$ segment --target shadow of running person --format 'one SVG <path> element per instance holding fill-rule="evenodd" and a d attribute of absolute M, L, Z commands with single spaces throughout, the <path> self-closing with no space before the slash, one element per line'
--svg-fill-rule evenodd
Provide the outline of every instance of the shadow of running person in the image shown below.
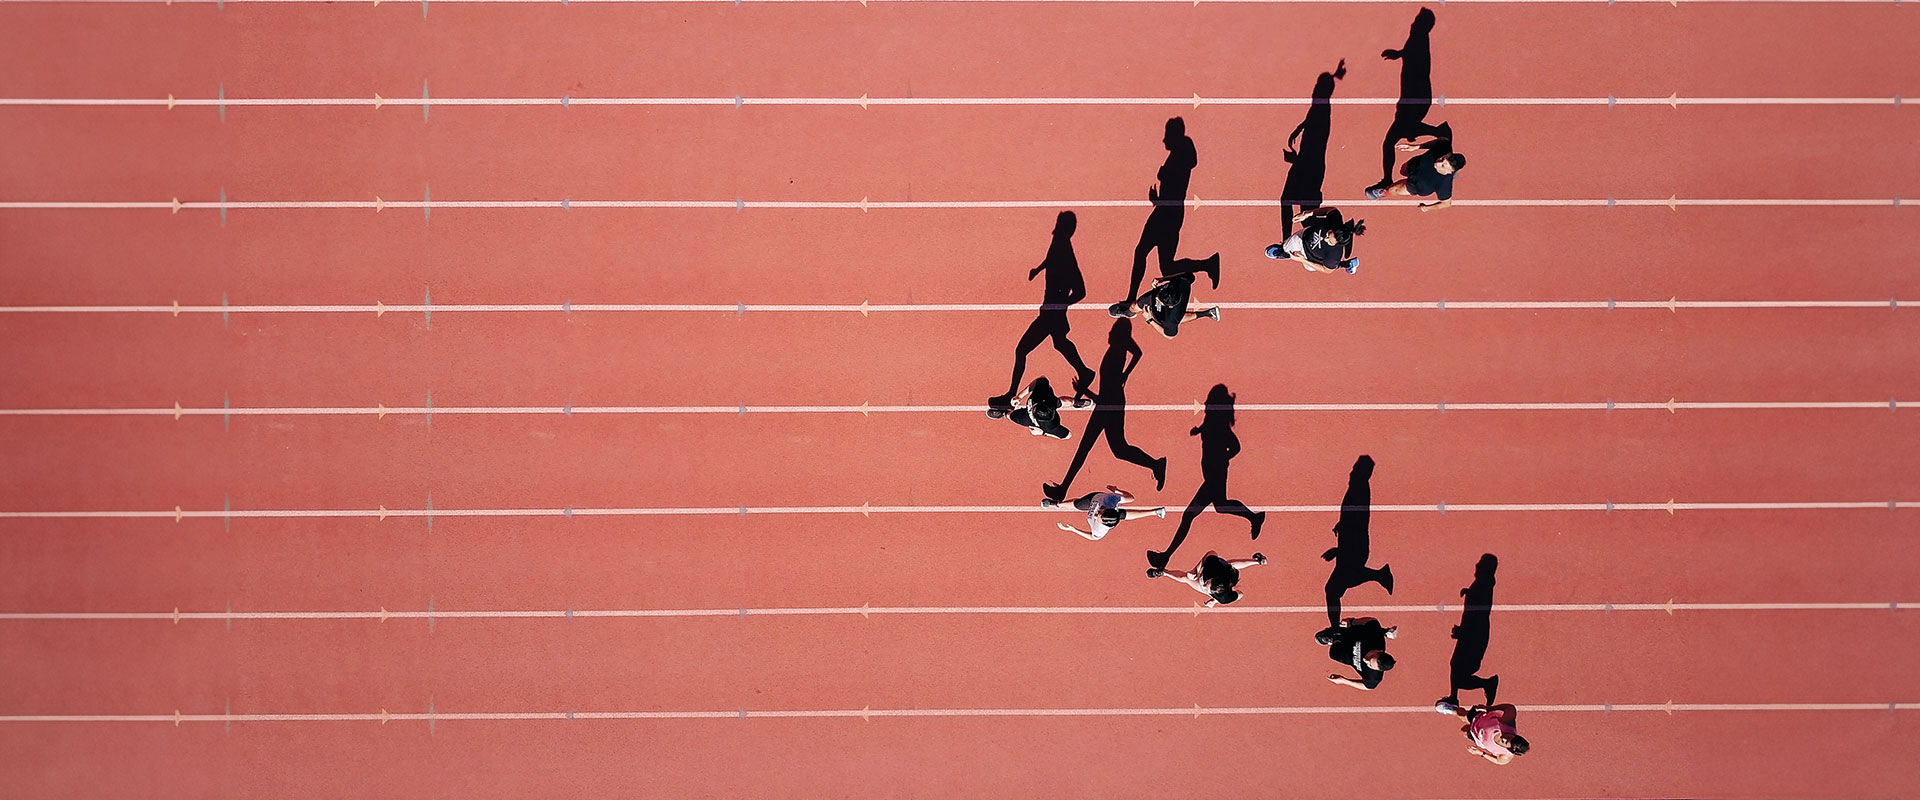
<path fill-rule="evenodd" d="M 1216 384 L 1208 395 L 1205 414 L 1201 425 L 1190 430 L 1190 434 L 1201 438 L 1201 468 L 1203 481 L 1184 513 L 1172 540 L 1164 551 L 1149 551 L 1146 556 L 1151 566 L 1164 570 L 1173 554 L 1185 539 L 1194 520 L 1210 505 L 1218 512 L 1244 517 L 1251 525 L 1251 539 L 1257 539 L 1266 518 L 1265 512 L 1254 512 L 1244 504 L 1227 496 L 1227 483 L 1229 463 L 1241 450 L 1239 439 L 1232 429 L 1234 424 L 1234 396 L 1224 384 Z"/>
<path fill-rule="evenodd" d="M 1325 594 L 1330 625 L 1339 626 L 1341 602 L 1346 591 L 1369 582 L 1378 582 L 1391 596 L 1393 581 L 1390 564 L 1377 569 L 1365 567 L 1370 555 L 1369 519 L 1370 515 L 1370 480 L 1375 464 L 1368 455 L 1360 455 L 1350 472 L 1349 485 L 1342 502 L 1339 520 L 1333 528 L 1336 538 L 1336 546 L 1324 552 L 1322 558 L 1335 564 L 1325 586 Z"/>
<path fill-rule="evenodd" d="M 1290 165 L 1282 191 L 1283 240 L 1292 233 L 1293 218 L 1298 211 L 1317 209 L 1322 205 L 1327 153 L 1330 138 L 1332 99 L 1336 81 L 1346 75 L 1343 59 L 1333 72 L 1320 73 L 1313 90 L 1311 104 L 1304 119 L 1289 135 L 1283 158 Z"/>
<path fill-rule="evenodd" d="M 1049 248 L 1042 262 L 1029 272 L 1028 281 L 1045 272 L 1045 287 L 1039 313 L 1016 345 L 1012 375 L 1007 393 L 989 399 L 989 408 L 1005 410 L 1018 389 L 1025 371 L 1028 354 L 1048 339 L 1078 375 L 1072 384 L 1076 402 L 1090 393 L 1095 371 L 1088 367 L 1069 338 L 1068 308 L 1087 297 L 1084 278 L 1074 253 L 1071 239 L 1077 227 L 1075 214 L 1070 210 L 1058 213 Z"/>
<path fill-rule="evenodd" d="M 1157 174 L 1157 185 L 1148 188 L 1148 195 L 1153 207 L 1134 252 L 1127 300 L 1110 305 L 1110 313 L 1116 317 L 1123 316 L 1126 309 L 1138 300 L 1148 253 L 1157 250 L 1160 273 L 1164 277 L 1196 273 L 1206 273 L 1215 289 L 1219 284 L 1219 253 L 1202 260 L 1175 259 L 1184 218 L 1184 206 L 1193 169 L 1197 166 L 1197 153 L 1193 140 L 1186 135 L 1183 118 L 1173 117 L 1166 122 L 1163 141 L 1169 154 Z"/>
<path fill-rule="evenodd" d="M 1478 676 L 1489 642 L 1492 601 L 1498 558 L 1492 554 L 1483 554 L 1476 565 L 1473 583 L 1460 591 L 1465 603 L 1459 625 L 1452 629 L 1452 637 L 1456 642 L 1450 664 L 1450 692 L 1441 702 L 1457 707 L 1461 690 L 1483 689 L 1488 706 L 1495 703 L 1499 676 L 1495 675 L 1485 678 Z"/>
<path fill-rule="evenodd" d="M 1393 183 L 1397 143 L 1426 136 L 1452 139 L 1449 124 L 1429 125 L 1424 121 L 1433 103 L 1431 72 L 1430 34 L 1436 19 L 1430 10 L 1422 8 L 1417 14 L 1405 43 L 1401 49 L 1383 51 L 1382 58 L 1401 61 L 1400 97 L 1395 109 L 1395 115 L 1382 143 L 1382 179 L 1370 189 L 1383 189 Z"/>
<path fill-rule="evenodd" d="M 1114 321 L 1109 333 L 1109 344 L 1098 369 L 1098 386 L 1079 447 L 1062 481 L 1043 484 L 1044 496 L 1057 503 L 1063 501 L 1097 438 L 1103 434 L 1114 457 L 1149 469 L 1155 478 L 1157 490 L 1164 488 L 1167 464 L 1166 458 L 1156 459 L 1126 441 L 1124 428 L 1125 384 L 1142 355 L 1142 350 L 1132 336 L 1132 320 L 1122 318 Z"/>

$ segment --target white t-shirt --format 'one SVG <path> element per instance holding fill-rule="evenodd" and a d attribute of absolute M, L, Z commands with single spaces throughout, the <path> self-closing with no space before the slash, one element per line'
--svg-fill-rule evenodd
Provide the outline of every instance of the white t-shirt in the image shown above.
<path fill-rule="evenodd" d="M 1102 511 L 1117 509 L 1123 499 L 1119 494 L 1108 492 L 1095 497 L 1094 508 L 1088 510 L 1088 520 L 1089 528 L 1092 538 L 1096 540 L 1104 537 L 1113 527 L 1105 522 L 1102 518 Z"/>

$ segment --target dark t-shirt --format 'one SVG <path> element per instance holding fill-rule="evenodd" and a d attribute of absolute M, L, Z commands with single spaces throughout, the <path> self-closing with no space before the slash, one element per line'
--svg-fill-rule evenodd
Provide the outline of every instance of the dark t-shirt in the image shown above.
<path fill-rule="evenodd" d="M 1337 245 L 1326 240 L 1325 233 L 1345 224 L 1338 209 L 1322 214 L 1317 214 L 1303 221 L 1301 235 L 1302 250 L 1309 260 L 1330 270 L 1342 269 L 1344 261 L 1351 252 L 1352 239 Z"/>
<path fill-rule="evenodd" d="M 1062 402 L 1048 385 L 1037 383 L 1031 387 L 1031 394 L 1027 407 L 1011 411 L 1010 418 L 1018 424 L 1051 433 L 1064 429 L 1059 417 L 1059 412 Z"/>
<path fill-rule="evenodd" d="M 1451 198 L 1454 174 L 1440 174 L 1435 167 L 1436 162 L 1452 154 L 1449 146 L 1442 144 L 1430 145 L 1427 151 L 1409 160 L 1406 164 L 1407 190 L 1415 196 L 1436 196 L 1440 200 L 1447 200 Z"/>
<path fill-rule="evenodd" d="M 1191 274 L 1174 276 L 1147 294 L 1147 311 L 1168 335 L 1175 335 L 1189 305 L 1193 278 Z"/>
<path fill-rule="evenodd" d="M 1377 621 L 1371 620 L 1356 625 L 1338 628 L 1332 630 L 1333 642 L 1329 649 L 1330 658 L 1355 669 L 1363 685 L 1370 689 L 1378 686 L 1383 680 L 1384 672 L 1366 665 L 1363 658 L 1366 653 L 1385 649 L 1385 630 Z"/>

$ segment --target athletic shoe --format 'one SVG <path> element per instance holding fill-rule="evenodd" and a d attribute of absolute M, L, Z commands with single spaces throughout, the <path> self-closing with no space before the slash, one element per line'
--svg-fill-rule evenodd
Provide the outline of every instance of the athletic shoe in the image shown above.
<path fill-rule="evenodd" d="M 1157 570 L 1164 571 L 1170 559 L 1170 553 L 1162 553 L 1155 551 L 1147 551 L 1147 559 L 1152 567 Z"/>
<path fill-rule="evenodd" d="M 1260 565 L 1264 565 L 1268 563 L 1268 559 L 1261 553 L 1257 552 L 1253 554 L 1253 560 Z"/>
<path fill-rule="evenodd" d="M 1281 244 L 1270 244 L 1265 248 L 1265 253 L 1268 258 L 1277 260 L 1285 257 L 1284 249 Z"/>
<path fill-rule="evenodd" d="M 1387 187 L 1369 187 L 1366 191 L 1366 195 L 1369 199 L 1376 200 L 1380 199 L 1386 195 L 1387 191 Z"/>
<path fill-rule="evenodd" d="M 1221 314 L 1220 308 L 1216 306 L 1209 309 L 1203 313 L 1205 316 L 1214 321 L 1219 321 Z"/>
<path fill-rule="evenodd" d="M 1355 257 L 1347 260 L 1344 268 L 1347 273 L 1351 275 L 1356 273 L 1359 263 L 1359 259 Z"/>
<path fill-rule="evenodd" d="M 1122 302 L 1113 304 L 1108 307 L 1110 317 L 1115 318 L 1126 318 L 1131 316 L 1131 302 Z"/>
<path fill-rule="evenodd" d="M 1007 395 L 988 398 L 986 414 L 991 419 L 1002 419 L 1008 416 L 1011 410 L 1011 397 Z"/>
<path fill-rule="evenodd" d="M 1155 509 L 1155 513 L 1156 517 L 1164 519 L 1166 515 L 1166 511 L 1165 507 L 1160 507 Z"/>
<path fill-rule="evenodd" d="M 1446 699 L 1442 699 L 1435 702 L 1434 709 L 1440 714 L 1448 716 L 1456 716 L 1459 708 L 1457 704 Z"/>
<path fill-rule="evenodd" d="M 1164 574 L 1164 570 L 1151 567 L 1147 569 L 1146 574 L 1148 578 L 1152 579 L 1160 577 Z"/>
<path fill-rule="evenodd" d="M 1055 508 L 1059 506 L 1060 502 L 1050 497 L 1043 497 L 1040 503 L 1043 508 Z"/>
<path fill-rule="evenodd" d="M 1210 279 L 1212 287 L 1217 289 L 1219 285 L 1220 267 L 1220 258 L 1217 252 L 1205 260 L 1202 270 Z"/>

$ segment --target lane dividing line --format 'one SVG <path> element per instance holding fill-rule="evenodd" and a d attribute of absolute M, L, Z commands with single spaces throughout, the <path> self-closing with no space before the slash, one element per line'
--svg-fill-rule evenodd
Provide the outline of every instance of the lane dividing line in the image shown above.
<path fill-rule="evenodd" d="M 915 414 L 984 413 L 985 405 L 749 405 L 631 406 L 417 406 L 257 407 L 187 407 L 176 403 L 173 407 L 127 408 L 0 408 L 0 417 L 170 417 L 177 421 L 186 417 L 219 417 L 229 425 L 232 417 L 319 417 L 342 416 L 401 417 L 443 415 L 476 416 L 672 415 L 823 414 Z M 1428 403 L 1238 403 L 1231 409 L 1237 412 L 1302 412 L 1615 411 L 1743 410 L 1899 410 L 1898 399 L 1866 401 L 1782 401 L 1758 402 L 1679 401 L 1672 399 L 1665 402 L 1600 401 L 1596 402 Z M 1189 403 L 1128 403 L 1129 412 L 1187 412 L 1192 414 L 1225 409 L 1197 401 Z M 1091 412 L 1066 405 L 1059 410 L 1067 414 Z"/>
<path fill-rule="evenodd" d="M 857 1 L 864 7 L 873 3 L 906 4 L 940 3 L 945 4 L 1034 2 L 1042 3 L 1099 4 L 1157 4 L 1198 5 L 1197 0 L 438 0 L 442 2 L 460 3 L 568 5 L 574 3 L 617 4 L 676 4 L 807 3 L 840 4 Z M 338 0 L 0 0 L 0 5 L 17 3 L 211 5 L 221 8 L 228 3 L 332 3 Z M 1904 0 L 1686 0 L 1690 4 L 1861 4 L 1898 5 Z M 1205 0 L 1209 3 L 1279 5 L 1330 3 L 1406 5 L 1416 4 L 1420 0 Z M 1501 4 L 1592 5 L 1614 5 L 1616 0 L 1449 0 L 1456 3 Z M 1621 4 L 1660 4 L 1677 7 L 1680 0 L 1617 0 Z M 371 5 L 377 8 L 383 0 L 371 0 Z M 422 12 L 424 16 L 426 1 L 422 0 Z"/>
<path fill-rule="evenodd" d="M 224 113 L 227 108 L 420 106 L 424 112 L 432 106 L 570 108 L 576 106 L 632 107 L 860 107 L 1039 107 L 1138 106 L 1200 108 L 1204 106 L 1307 107 L 1317 102 L 1337 106 L 1369 107 L 1413 105 L 1513 107 L 1562 106 L 1664 106 L 1675 109 L 1684 106 L 1905 106 L 1901 96 L 1811 97 L 1687 97 L 1674 93 L 1667 96 L 1460 97 L 1414 98 L 1384 97 L 1338 97 L 1328 101 L 1307 97 L 1216 97 L 1199 95 L 1158 97 L 803 97 L 577 97 L 432 97 L 423 86 L 421 97 L 287 97 L 238 98 L 225 95 L 223 85 L 217 97 L 116 98 L 0 97 L 0 107 L 147 107 L 167 109 L 209 107 Z"/>
<path fill-rule="evenodd" d="M 813 616 L 986 616 L 1145 616 L 1239 614 L 1262 615 L 1325 614 L 1325 605 L 1275 606 L 1224 606 L 1210 609 L 1197 603 L 1189 607 L 1027 606 L 883 607 L 809 607 L 674 609 L 413 610 L 339 611 L 182 612 L 177 608 L 170 612 L 0 612 L 0 621 L 170 621 L 219 621 L 231 626 L 232 621 L 376 620 L 426 620 L 430 623 L 454 619 L 510 620 L 519 619 L 727 618 Z M 1916 603 L 1684 603 L 1671 600 L 1664 603 L 1493 604 L 1490 610 L 1502 613 L 1574 613 L 1665 612 L 1670 616 L 1683 612 L 1736 611 L 1894 611 L 1916 607 Z M 1465 606 L 1458 603 L 1344 606 L 1346 612 L 1391 614 L 1428 613 L 1459 613 Z"/>
<path fill-rule="evenodd" d="M 804 515 L 846 515 L 960 513 L 1044 514 L 1057 515 L 1061 512 L 1032 505 L 1004 506 L 889 506 L 866 504 L 859 506 L 678 507 L 448 508 L 431 505 L 424 508 L 328 509 L 249 509 L 189 510 L 179 505 L 169 510 L 22 510 L 0 511 L 0 519 L 167 519 L 179 522 L 188 519 L 268 519 L 369 518 L 379 520 L 414 517 L 427 519 L 457 517 L 532 518 L 687 516 Z M 1671 516 L 1680 511 L 1894 510 L 1920 507 L 1920 501 L 1708 502 L 1680 502 L 1676 499 L 1663 502 L 1505 503 L 1372 504 L 1373 512 L 1587 512 L 1665 511 Z M 1251 505 L 1255 510 L 1279 513 L 1338 513 L 1343 507 L 1336 505 Z"/>
<path fill-rule="evenodd" d="M 1315 706 L 1205 707 L 1197 703 L 1186 707 L 1156 708 L 953 708 L 781 710 L 652 711 L 453 712 L 431 709 L 425 713 L 393 713 L 383 708 L 376 713 L 185 714 L 178 710 L 168 714 L 60 715 L 0 715 L 0 723 L 169 723 L 177 727 L 182 723 L 339 722 L 398 722 L 632 720 L 744 719 L 753 718 L 856 718 L 866 721 L 879 718 L 1006 717 L 1107 717 L 1336 715 L 1359 714 L 1434 714 L 1434 706 Z M 1526 713 L 1639 713 L 1788 712 L 1892 712 L 1920 708 L 1920 703 L 1677 703 L 1670 701 L 1660 703 L 1543 704 L 1525 706 Z"/>
<path fill-rule="evenodd" d="M 569 211 L 584 209 L 720 209 L 742 211 L 749 209 L 876 210 L 973 210 L 1096 208 L 1151 208 L 1156 204 L 1147 200 L 990 200 L 968 201 L 880 201 L 864 197 L 857 201 L 688 200 L 579 200 L 568 197 L 557 200 L 450 200 L 388 201 L 377 197 L 367 200 L 180 201 L 176 198 L 160 201 L 0 201 L 0 210 L 163 210 L 176 215 L 183 210 L 351 210 L 420 209 L 428 213 L 433 209 L 533 209 Z M 1919 205 L 1898 198 L 1680 198 L 1673 194 L 1668 198 L 1528 199 L 1455 199 L 1453 206 L 1488 208 L 1564 208 L 1665 207 L 1675 211 L 1682 207 L 1912 207 Z M 1288 203 L 1281 199 L 1187 199 L 1187 208 L 1213 207 L 1273 209 Z M 1340 200 L 1341 207 L 1415 207 L 1414 200 Z"/>
<path fill-rule="evenodd" d="M 220 315 L 224 321 L 237 314 L 370 314 L 381 318 L 387 314 L 480 313 L 723 313 L 738 316 L 751 312 L 790 313 L 854 313 L 858 314 L 1036 312 L 1043 308 L 1031 303 L 946 303 L 878 304 L 864 301 L 857 304 L 750 304 L 745 302 L 674 304 L 652 303 L 452 303 L 388 304 L 379 301 L 369 304 L 242 304 L 198 305 L 175 302 L 168 305 L 38 305 L 0 306 L 0 314 L 87 314 Z M 1246 311 L 1541 310 L 1662 310 L 1674 313 L 1685 310 L 1828 309 L 1871 309 L 1892 310 L 1920 308 L 1920 302 L 1890 298 L 1882 300 L 1680 300 L 1677 296 L 1662 300 L 1488 301 L 1251 301 L 1214 303 L 1224 309 Z M 1065 309 L 1069 312 L 1106 314 L 1105 306 L 1082 303 Z"/>

